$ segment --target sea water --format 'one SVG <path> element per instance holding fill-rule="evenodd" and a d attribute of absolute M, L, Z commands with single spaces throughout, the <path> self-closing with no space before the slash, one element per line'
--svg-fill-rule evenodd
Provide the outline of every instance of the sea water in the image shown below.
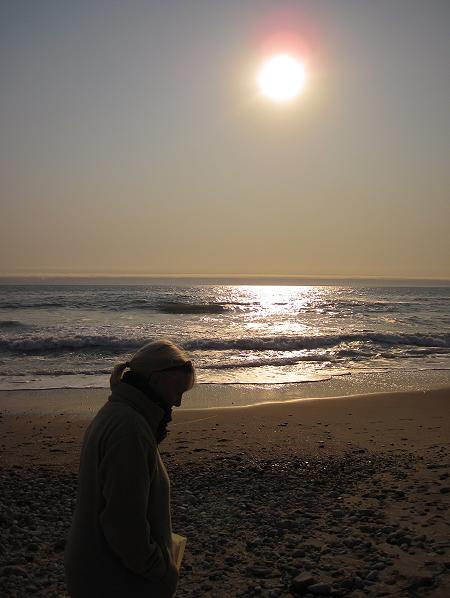
<path fill-rule="evenodd" d="M 318 381 L 359 372 L 380 372 L 430 370 L 450 370 L 450 286 L 366 286 L 349 282 L 337 284 L 213 284 L 206 280 L 186 281 L 181 280 L 120 281 L 113 284 L 106 280 L 84 283 L 71 280 L 64 283 L 9 282 L 0 285 L 0 389 L 80 388 L 107 387 L 112 366 L 119 360 L 125 360 L 144 343 L 162 337 L 169 338 L 186 349 L 195 364 L 199 383 L 220 384 L 279 384 Z"/>

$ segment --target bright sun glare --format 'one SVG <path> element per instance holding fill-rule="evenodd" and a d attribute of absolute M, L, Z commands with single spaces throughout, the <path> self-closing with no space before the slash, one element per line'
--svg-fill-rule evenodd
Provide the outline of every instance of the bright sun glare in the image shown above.
<path fill-rule="evenodd" d="M 305 69 L 303 64 L 291 56 L 286 54 L 274 56 L 264 63 L 259 73 L 258 80 L 259 87 L 263 95 L 276 102 L 282 102 L 291 100 L 300 94 L 305 84 Z"/>

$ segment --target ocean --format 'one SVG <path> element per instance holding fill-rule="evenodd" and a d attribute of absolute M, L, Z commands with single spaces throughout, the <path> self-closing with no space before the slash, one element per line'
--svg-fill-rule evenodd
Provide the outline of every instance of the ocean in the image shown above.
<path fill-rule="evenodd" d="M 284 384 L 320 381 L 361 372 L 413 372 L 429 370 L 450 370 L 450 286 L 366 286 L 352 282 L 322 285 L 268 284 L 218 284 L 200 280 L 187 282 L 182 279 L 133 282 L 125 280 L 113 284 L 105 280 L 86 283 L 70 280 L 64 284 L 27 282 L 22 284 L 9 283 L 0 285 L 0 390 L 67 388 L 107 388 L 111 369 L 117 360 L 127 358 L 144 343 L 162 337 L 170 338 L 187 350 L 196 367 L 198 384 Z"/>

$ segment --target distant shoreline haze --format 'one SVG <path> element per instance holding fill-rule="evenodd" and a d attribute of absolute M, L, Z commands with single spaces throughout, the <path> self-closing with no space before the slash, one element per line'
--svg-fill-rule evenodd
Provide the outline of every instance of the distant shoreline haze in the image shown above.
<path fill-rule="evenodd" d="M 177 284 L 184 283 L 190 285 L 212 284 L 217 285 L 264 285 L 308 286 L 312 285 L 325 286 L 345 286 L 349 285 L 361 286 L 450 286 L 450 278 L 415 277 L 417 278 L 400 277 L 370 276 L 333 276 L 317 275 L 313 276 L 305 275 L 218 275 L 184 274 L 150 275 L 144 274 L 111 274 L 107 273 L 95 274 L 41 274 L 12 274 L 0 275 L 0 284 L 141 284 Z"/>

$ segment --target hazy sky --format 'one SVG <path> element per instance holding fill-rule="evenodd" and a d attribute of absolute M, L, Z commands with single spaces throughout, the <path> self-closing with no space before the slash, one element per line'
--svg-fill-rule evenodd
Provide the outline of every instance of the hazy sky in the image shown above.
<path fill-rule="evenodd" d="M 450 277 L 450 0 L 315 0 L 291 2 L 258 0 L 76 0 L 0 1 L 0 174 L 2 213 L 0 224 L 0 274 L 32 272 L 104 272 L 162 274 L 231 274 L 366 275 L 418 277 Z M 256 84 L 257 69 L 267 53 L 268 42 L 285 30 L 299 39 L 309 78 L 304 93 L 291 104 L 276 105 L 261 97 Z"/>

